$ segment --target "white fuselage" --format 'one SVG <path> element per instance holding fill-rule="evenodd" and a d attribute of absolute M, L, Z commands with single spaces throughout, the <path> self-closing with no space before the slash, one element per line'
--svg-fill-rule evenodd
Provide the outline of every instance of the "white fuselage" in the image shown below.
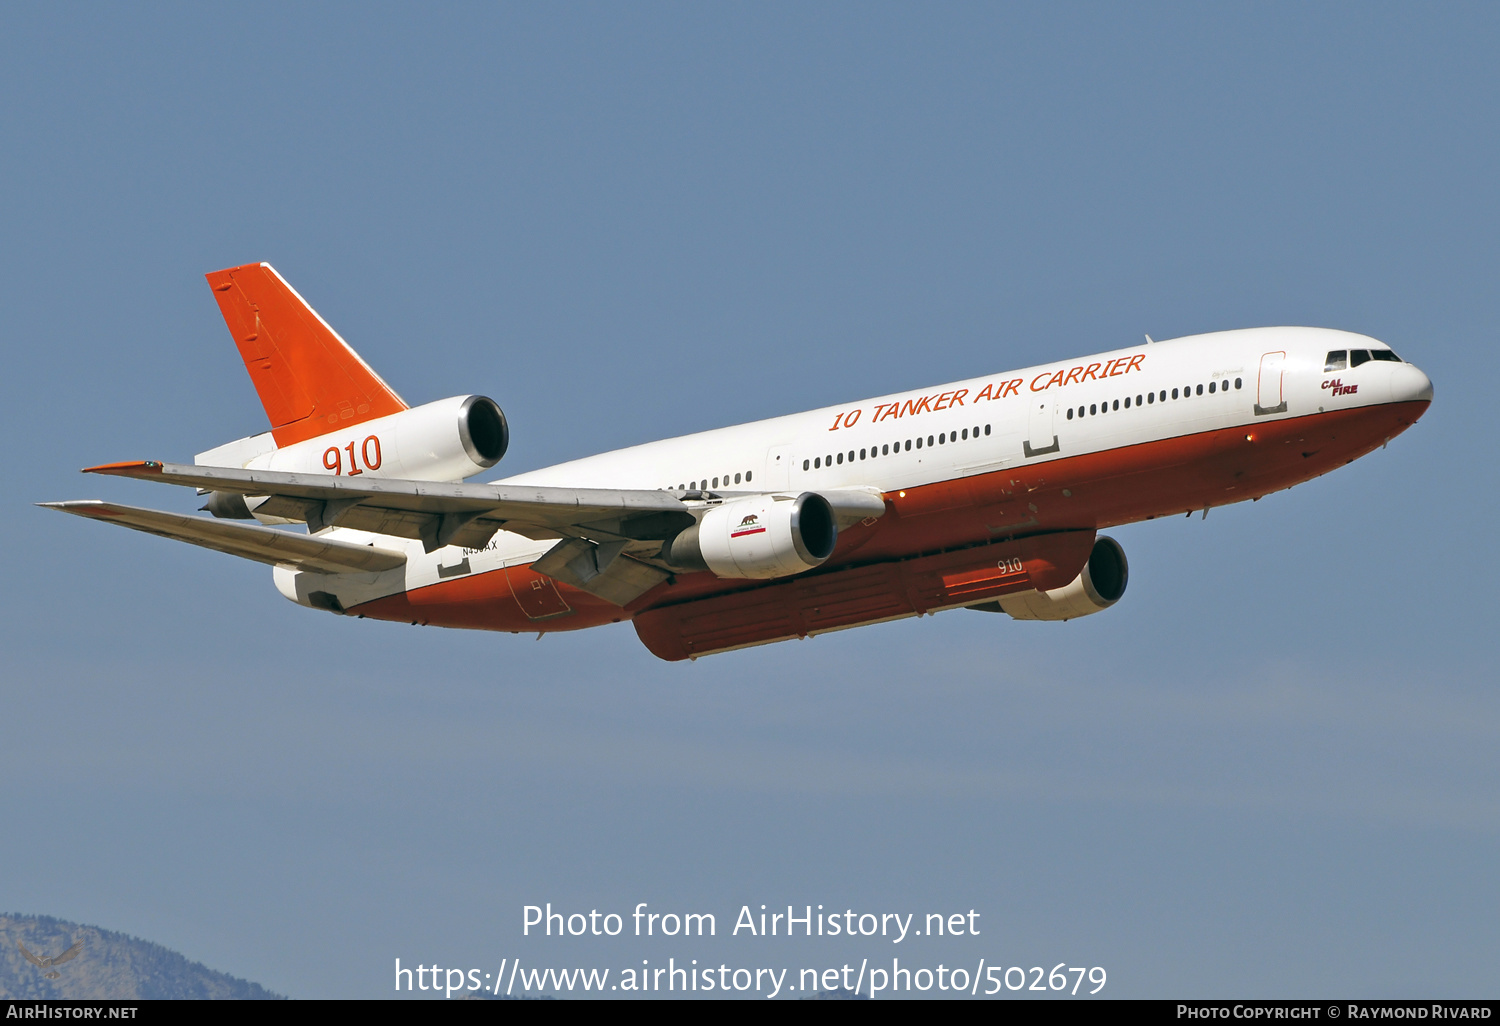
<path fill-rule="evenodd" d="M 1363 335 L 1330 329 L 1274 327 L 1224 331 L 1139 346 L 633 446 L 500 479 L 505 484 L 735 493 L 874 487 L 887 494 L 1009 468 L 1271 420 L 1386 403 L 1432 398 L 1432 383 L 1416 366 L 1386 358 L 1341 371 L 1325 372 L 1325 359 L 1331 351 L 1389 351 L 1385 344 Z M 416 542 L 405 542 L 408 561 L 403 569 L 377 574 L 339 575 L 338 590 L 347 607 L 384 595 L 439 583 L 459 560 L 459 550 L 441 549 L 429 554 Z M 461 551 L 471 574 L 532 562 L 553 544 L 502 531 L 481 551 Z M 298 596 L 297 571 L 276 570 L 277 586 L 290 598 Z M 362 542 L 373 536 L 336 530 L 338 536 Z"/>
<path fill-rule="evenodd" d="M 872 486 L 891 492 L 1017 464 L 1077 455 L 1262 420 L 1255 412 L 1261 358 L 1268 353 L 1286 353 L 1282 390 L 1288 416 L 1431 396 L 1427 375 L 1408 363 L 1372 362 L 1334 376 L 1322 373 L 1328 351 L 1389 348 L 1368 336 L 1328 329 L 1278 327 L 1225 331 L 1140 346 L 634 446 L 509 477 L 504 482 L 563 486 L 751 491 Z M 1319 386 L 1326 377 L 1339 376 L 1358 390 L 1336 394 Z M 1024 446 L 1047 449 L 1056 435 L 1059 450 L 1027 457 Z M 1055 384 L 1056 375 L 1084 368 L 1071 383 Z M 1090 365 L 1117 371 L 1111 376 L 1085 376 Z M 1108 402 L 1109 413 L 1075 413 Z M 922 412 L 911 412 L 925 396 L 930 399 Z M 733 478 L 748 471 L 755 476 L 748 483 Z M 955 431 L 958 442 L 937 442 Z M 1195 389 L 1191 398 L 1180 395 L 1186 386 Z M 947 395 L 943 410 L 930 408 Z M 900 442 L 900 454 L 886 451 Z"/>

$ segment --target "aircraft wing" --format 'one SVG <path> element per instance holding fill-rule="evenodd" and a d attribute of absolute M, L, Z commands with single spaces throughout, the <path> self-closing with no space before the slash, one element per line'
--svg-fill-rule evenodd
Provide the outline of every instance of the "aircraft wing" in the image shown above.
<path fill-rule="evenodd" d="M 616 490 L 412 481 L 209 467 L 148 461 L 105 465 L 85 471 L 194 487 L 201 490 L 270 497 L 255 507 L 257 513 L 307 522 L 310 532 L 334 525 L 368 532 L 422 540 L 428 552 L 449 544 L 481 549 L 500 528 L 536 539 L 586 538 L 598 542 L 666 540 L 694 522 L 694 516 L 677 496 L 658 490 Z"/>
<path fill-rule="evenodd" d="M 122 526 L 268 564 L 329 573 L 377 572 L 402 567 L 406 561 L 406 554 L 387 549 L 301 535 L 259 526 L 252 526 L 146 509 L 97 500 L 39 503 L 44 507 L 93 519 L 111 522 Z"/>
<path fill-rule="evenodd" d="M 580 489 L 540 486 L 431 482 L 226 468 L 141 461 L 87 468 L 89 472 L 195 487 L 200 490 L 266 498 L 254 507 L 257 514 L 306 522 L 311 535 L 328 526 L 421 540 L 427 553 L 448 545 L 480 549 L 501 529 L 539 540 L 558 541 L 534 566 L 542 573 L 623 606 L 669 577 L 668 570 L 654 564 L 660 545 L 697 521 L 691 509 L 675 495 L 661 490 Z M 842 526 L 883 514 L 886 506 L 878 488 L 853 488 L 822 492 Z M 215 522 L 185 516 L 181 520 L 200 533 Z M 71 504 L 53 504 L 53 508 L 102 517 L 119 515 L 73 509 Z M 183 534 L 154 531 L 200 544 L 210 543 Z M 225 529 L 261 533 L 261 529 L 218 524 Z M 144 531 L 155 528 L 121 521 Z M 275 538 L 296 538 L 272 531 Z"/>

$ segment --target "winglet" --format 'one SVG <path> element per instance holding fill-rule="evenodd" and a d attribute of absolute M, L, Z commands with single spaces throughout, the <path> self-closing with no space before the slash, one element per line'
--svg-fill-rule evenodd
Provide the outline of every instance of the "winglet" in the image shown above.
<path fill-rule="evenodd" d="M 406 404 L 268 263 L 254 263 L 208 273 L 206 277 L 268 417 L 277 446 L 286 446 L 346 426 L 407 410 Z"/>

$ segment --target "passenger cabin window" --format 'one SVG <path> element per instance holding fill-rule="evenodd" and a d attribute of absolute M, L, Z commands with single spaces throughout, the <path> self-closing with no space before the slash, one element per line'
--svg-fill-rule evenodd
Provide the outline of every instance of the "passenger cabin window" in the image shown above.
<path fill-rule="evenodd" d="M 1391 362 L 1403 362 L 1392 350 L 1371 350 L 1371 358 L 1376 361 Z"/>
<path fill-rule="evenodd" d="M 1347 369 L 1347 350 L 1329 351 L 1325 362 L 1325 372 L 1341 371 Z"/>
<path fill-rule="evenodd" d="M 1357 349 L 1351 351 L 1350 358 L 1350 364 L 1351 368 L 1359 366 L 1366 362 L 1370 361 L 1371 355 L 1369 350 Z"/>

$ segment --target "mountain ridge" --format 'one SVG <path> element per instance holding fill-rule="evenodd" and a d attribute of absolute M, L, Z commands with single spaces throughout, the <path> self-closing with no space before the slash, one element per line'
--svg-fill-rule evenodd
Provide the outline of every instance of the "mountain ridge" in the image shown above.
<path fill-rule="evenodd" d="M 130 999 L 152 1000 L 169 999 L 284 999 L 260 985 L 209 968 L 159 944 L 114 931 L 40 915 L 0 914 L 0 998 L 25 1000 Z M 59 956 L 78 941 L 83 946 L 76 956 L 55 966 L 36 966 L 24 956 L 20 944 L 41 960 Z"/>

